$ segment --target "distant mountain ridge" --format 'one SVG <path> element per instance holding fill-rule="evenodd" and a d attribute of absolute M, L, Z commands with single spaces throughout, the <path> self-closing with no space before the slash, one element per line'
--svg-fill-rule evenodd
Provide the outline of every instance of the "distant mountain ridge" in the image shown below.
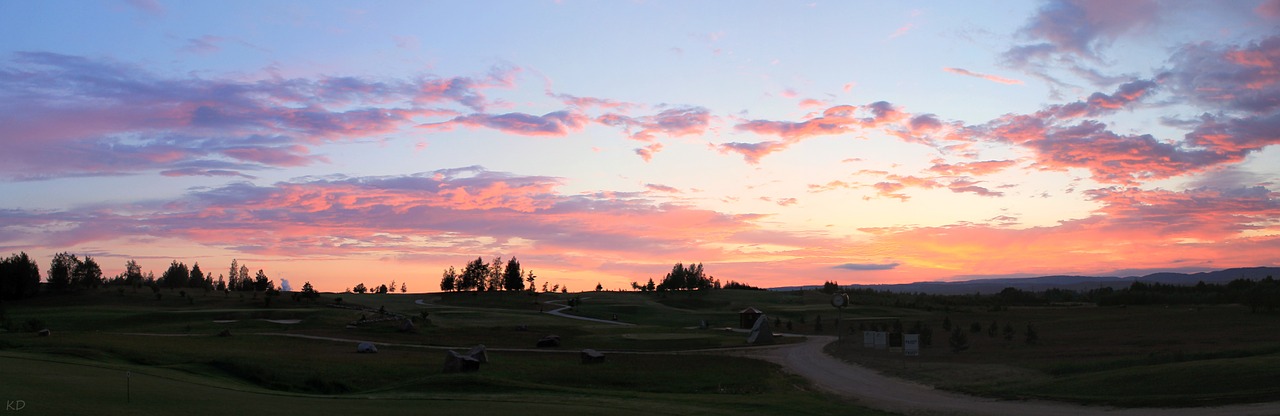
<path fill-rule="evenodd" d="M 896 292 L 938 294 L 971 294 L 975 293 L 990 294 L 998 292 L 1008 287 L 1031 291 L 1041 291 L 1055 288 L 1082 291 L 1104 287 L 1121 288 L 1128 287 L 1134 282 L 1157 283 L 1175 285 L 1193 285 L 1199 282 L 1222 284 L 1236 279 L 1260 280 L 1268 276 L 1280 277 L 1280 267 L 1246 267 L 1194 273 L 1178 273 L 1168 272 L 1154 273 L 1142 276 L 1112 277 L 1059 275 L 1022 278 L 1001 278 L 983 279 L 949 282 L 921 282 L 902 284 L 864 285 L 842 285 L 853 288 L 866 288 Z M 792 287 L 774 288 L 770 290 L 796 290 L 818 288 L 822 286 L 794 286 Z"/>

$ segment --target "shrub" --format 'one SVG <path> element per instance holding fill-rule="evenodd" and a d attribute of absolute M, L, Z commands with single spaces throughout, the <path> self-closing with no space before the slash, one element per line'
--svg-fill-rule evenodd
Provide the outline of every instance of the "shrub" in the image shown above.
<path fill-rule="evenodd" d="M 950 333 L 949 344 L 953 352 L 957 353 L 965 350 L 969 348 L 968 340 L 966 333 L 959 328 L 957 328 Z"/>

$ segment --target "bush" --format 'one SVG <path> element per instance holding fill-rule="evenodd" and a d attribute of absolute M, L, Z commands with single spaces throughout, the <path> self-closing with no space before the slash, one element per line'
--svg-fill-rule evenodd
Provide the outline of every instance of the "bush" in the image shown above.
<path fill-rule="evenodd" d="M 966 333 L 959 328 L 957 328 L 952 332 L 948 341 L 953 352 L 957 353 L 965 350 L 969 348 L 969 346 Z"/>
<path fill-rule="evenodd" d="M 47 328 L 44 322 L 39 319 L 33 318 L 29 319 L 24 323 L 23 330 L 27 332 L 34 332 L 42 330 Z"/>

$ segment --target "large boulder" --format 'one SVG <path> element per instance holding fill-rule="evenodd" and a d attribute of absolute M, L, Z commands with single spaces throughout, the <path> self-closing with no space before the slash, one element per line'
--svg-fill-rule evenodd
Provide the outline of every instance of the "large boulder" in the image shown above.
<path fill-rule="evenodd" d="M 747 343 L 755 345 L 762 345 L 771 344 L 774 342 L 773 335 L 769 320 L 767 316 L 762 314 L 756 320 L 747 339 Z"/>
<path fill-rule="evenodd" d="M 561 346 L 560 336 L 555 335 L 549 335 L 537 341 L 536 346 L 539 348 L 546 348 L 557 347 Z"/>
<path fill-rule="evenodd" d="M 452 350 L 446 350 L 443 368 L 444 373 L 465 372 L 474 372 L 479 370 L 481 361 L 473 356 L 462 354 Z"/>
<path fill-rule="evenodd" d="M 470 349 L 465 355 L 476 360 L 480 363 L 488 363 L 487 354 L 485 345 L 481 344 Z"/>
<path fill-rule="evenodd" d="M 371 343 L 366 342 L 358 343 L 357 350 L 358 353 L 377 353 L 378 351 L 375 345 Z"/>
<path fill-rule="evenodd" d="M 401 323 L 398 329 L 399 332 L 403 332 L 408 333 L 416 332 L 416 327 L 411 319 L 405 318 Z"/>
<path fill-rule="evenodd" d="M 592 349 L 584 349 L 580 352 L 580 356 L 582 364 L 596 364 L 605 362 L 605 354 L 596 350 Z"/>

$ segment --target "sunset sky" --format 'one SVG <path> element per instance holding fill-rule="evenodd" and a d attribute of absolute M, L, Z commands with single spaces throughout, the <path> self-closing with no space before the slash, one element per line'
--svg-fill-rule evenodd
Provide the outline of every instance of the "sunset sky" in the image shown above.
<path fill-rule="evenodd" d="M 700 263 L 714 277 L 768 287 L 822 283 L 865 284 L 1059 274 L 1126 275 L 1280 264 L 1280 1 L 851 2 L 639 1 L 58 1 L 0 1 L 0 255 L 27 251 L 45 270 L 56 251 L 93 256 L 111 277 L 131 258 L 158 275 L 175 259 L 221 275 L 233 259 L 297 288 L 306 280 L 325 292 L 396 280 L 412 291 L 438 291 L 441 270 L 473 259 L 515 256 L 542 281 L 579 290 L 624 288 L 665 274 L 675 262 Z"/>

